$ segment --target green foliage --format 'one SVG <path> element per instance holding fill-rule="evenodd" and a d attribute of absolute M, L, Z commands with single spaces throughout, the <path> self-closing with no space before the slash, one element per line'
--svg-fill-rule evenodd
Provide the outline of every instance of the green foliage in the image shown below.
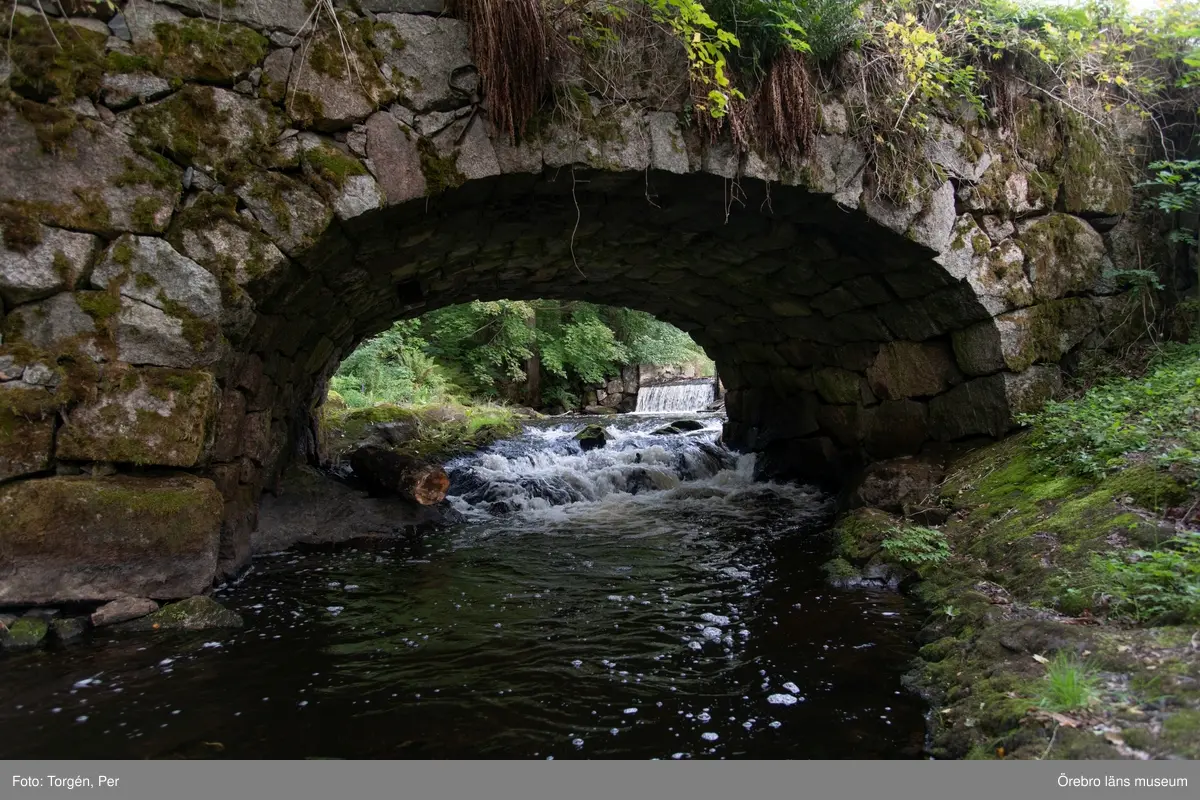
<path fill-rule="evenodd" d="M 1021 421 L 1032 426 L 1032 445 L 1043 457 L 1078 474 L 1099 475 L 1113 472 L 1127 465 L 1132 455 L 1165 467 L 1173 465 L 1194 480 L 1200 472 L 1200 345 L 1168 345 L 1153 363 L 1148 374 L 1138 378 L 1115 378 L 1094 387 L 1077 400 L 1049 403 L 1039 414 L 1023 417 Z"/>
<path fill-rule="evenodd" d="M 945 563 L 949 558 L 951 553 L 948 541 L 943 531 L 921 526 L 892 527 L 881 544 L 886 553 L 903 564 L 912 568 Z"/>
<path fill-rule="evenodd" d="M 1200 533 L 1186 532 L 1155 550 L 1135 550 L 1122 553 L 1095 557 L 1092 565 L 1095 594 L 1099 594 L 1107 602 L 1111 616 L 1141 623 L 1156 623 L 1188 624 L 1200 622 Z"/>
<path fill-rule="evenodd" d="M 1085 709 L 1095 704 L 1099 698 L 1099 678 L 1093 669 L 1064 650 L 1059 650 L 1049 663 L 1042 683 L 1037 690 L 1037 704 L 1044 709 L 1055 712 L 1067 712 Z"/>
<path fill-rule="evenodd" d="M 727 70 L 727 54 L 740 45 L 736 36 L 718 25 L 699 0 L 645 0 L 656 20 L 668 26 L 675 34 L 683 46 L 693 82 L 708 92 L 705 99 L 697 105 L 718 118 L 724 116 L 731 99 L 744 99 L 744 95 L 734 87 Z"/>
<path fill-rule="evenodd" d="M 396 323 L 387 331 L 364 343 L 343 361 L 331 382 L 331 389 L 339 394 L 350 408 L 360 408 L 383 402 L 414 404 L 434 402 L 443 399 L 449 387 L 445 374 L 425 350 L 427 343 L 418 336 L 420 321 L 404 320 Z"/>
<path fill-rule="evenodd" d="M 577 406 L 579 385 L 599 383 L 620 372 L 621 365 L 643 363 L 662 365 L 702 364 L 711 375 L 711 363 L 686 333 L 643 312 L 587 304 L 552 301 L 477 301 L 430 312 L 418 320 L 399 321 L 388 331 L 361 345 L 340 367 L 330 385 L 352 409 L 384 401 L 404 404 L 438 402 L 457 395 L 487 398 L 515 395 L 532 365 L 540 364 L 543 403 Z"/>

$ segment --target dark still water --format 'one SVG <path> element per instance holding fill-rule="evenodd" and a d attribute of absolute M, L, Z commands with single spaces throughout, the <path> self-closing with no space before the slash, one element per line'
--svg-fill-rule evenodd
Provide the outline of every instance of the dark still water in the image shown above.
<path fill-rule="evenodd" d="M 716 426 L 681 436 L 650 435 L 662 420 L 640 419 L 613 424 L 607 446 L 583 454 L 571 436 L 581 425 L 532 429 L 524 437 L 453 465 L 455 504 L 468 518 L 463 524 L 416 541 L 280 553 L 256 559 L 252 573 L 216 596 L 246 617 L 245 629 L 187 634 L 97 634 L 75 646 L 0 659 L 0 757 L 185 758 L 919 758 L 923 740 L 923 705 L 901 688 L 899 677 L 914 654 L 912 613 L 896 595 L 837 592 L 822 585 L 826 499 L 805 488 L 752 482 L 750 458 L 735 459 L 711 443 Z"/>

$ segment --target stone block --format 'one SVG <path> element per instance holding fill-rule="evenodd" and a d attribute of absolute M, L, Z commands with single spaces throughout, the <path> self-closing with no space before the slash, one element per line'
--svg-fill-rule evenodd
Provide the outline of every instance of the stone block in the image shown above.
<path fill-rule="evenodd" d="M 0 487 L 0 561 L 6 577 L 0 584 L 0 605 L 21 605 L 72 602 L 103 602 L 127 596 L 167 599 L 196 594 L 209 589 L 215 570 L 223 501 L 211 481 L 188 475 L 166 477 L 57 477 L 23 481 Z"/>

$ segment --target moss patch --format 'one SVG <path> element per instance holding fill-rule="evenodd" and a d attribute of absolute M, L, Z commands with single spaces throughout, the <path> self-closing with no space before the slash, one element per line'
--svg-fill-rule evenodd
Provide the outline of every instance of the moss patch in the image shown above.
<path fill-rule="evenodd" d="M 268 104 L 260 103 L 257 108 L 261 115 L 249 110 L 241 115 L 219 105 L 215 89 L 189 84 L 166 100 L 135 110 L 132 114 L 136 135 L 135 150 L 153 160 L 154 154 L 165 154 L 178 163 L 197 167 L 209 172 L 214 180 L 236 186 L 245 181 L 257 167 L 266 165 L 274 139 L 278 134 L 278 121 Z M 135 178 L 166 180 L 162 162 L 154 161 L 154 168 L 146 174 L 126 172 L 117 179 L 125 184 Z"/>
<path fill-rule="evenodd" d="M 107 38 L 104 34 L 34 15 L 13 15 L 9 50 L 13 71 L 9 81 L 12 90 L 21 96 L 41 102 L 56 98 L 65 104 L 81 96 L 94 96 L 99 88 L 105 65 L 105 46 Z"/>
<path fill-rule="evenodd" d="M 165 605 L 151 614 L 122 625 L 122 629 L 166 631 L 171 630 L 202 630 L 216 628 L 241 628 L 244 622 L 241 616 L 221 605 L 208 596 L 196 596 Z"/>
<path fill-rule="evenodd" d="M 417 143 L 421 169 L 426 181 L 427 194 L 431 196 L 437 195 L 447 190 L 456 188 L 466 183 L 466 177 L 457 167 L 457 153 L 444 156 L 438 153 L 437 148 L 431 140 L 420 138 Z"/>
<path fill-rule="evenodd" d="M 34 219 L 22 212 L 18 207 L 3 205 L 0 209 L 0 228 L 3 232 L 3 243 L 8 249 L 23 253 L 27 253 L 37 246 L 42 240 L 42 229 L 40 224 Z"/>
<path fill-rule="evenodd" d="M 197 19 L 186 19 L 176 23 L 161 22 L 154 26 L 156 45 L 153 54 L 155 72 L 165 77 L 224 84 L 231 84 L 251 70 L 265 58 L 269 47 L 268 40 L 254 30 L 226 22 L 218 23 Z"/>
<path fill-rule="evenodd" d="M 1105 595 L 1087 583 L 1092 557 L 1124 548 L 1152 547 L 1166 538 L 1151 520 L 1130 505 L 1146 508 L 1178 501 L 1182 487 L 1168 476 L 1141 465 L 1104 481 L 1060 473 L 1030 449 L 1028 435 L 1022 434 L 962 457 L 951 466 L 941 499 L 955 513 L 944 528 L 953 555 L 945 565 L 923 568 L 914 592 L 930 612 L 917 667 L 905 680 L 933 702 L 933 755 L 956 758 L 1120 758 L 1110 743 L 1086 730 L 1099 723 L 1120 731 L 1126 743 L 1157 756 L 1189 754 L 1189 723 L 1200 702 L 1194 679 L 1200 669 L 1191 653 L 1191 628 L 1139 629 L 1113 625 L 1074 626 L 1065 615 L 1104 619 Z M 1100 680 L 1096 705 L 1067 713 L 1082 720 L 1079 730 L 1059 726 L 1036 706 L 1044 690 L 1046 669 L 1032 656 L 1047 657 L 1061 650 L 1083 656 L 1092 669 L 1117 676 Z M 863 556 L 872 551 L 882 517 L 861 511 L 838 527 L 841 551 Z"/>
<path fill-rule="evenodd" d="M 444 461 L 457 455 L 472 451 L 498 440 L 516 435 L 521 428 L 516 414 L 503 406 L 443 406 L 405 407 L 389 404 L 381 404 L 365 408 L 349 409 L 337 403 L 327 403 L 319 410 L 323 438 L 330 446 L 331 455 L 335 458 L 346 456 L 370 437 L 372 425 L 383 423 L 404 423 L 410 427 L 408 440 L 394 448 L 397 452 L 434 461 Z"/>
<path fill-rule="evenodd" d="M 113 476 L 108 478 L 58 477 L 21 482 L 0 488 L 0 550 L 9 558 L 62 559 L 62 563 L 85 563 L 98 570 L 111 566 L 124 567 L 132 559 L 203 553 L 215 548 L 224 503 L 213 482 L 190 476 L 143 478 Z"/>
<path fill-rule="evenodd" d="M 58 452 L 60 457 L 70 460 L 93 461 L 185 467 L 194 465 L 200 458 L 210 425 L 215 403 L 215 380 L 206 372 L 152 368 L 126 368 L 110 367 L 98 383 L 95 395 L 70 412 L 59 435 Z"/>

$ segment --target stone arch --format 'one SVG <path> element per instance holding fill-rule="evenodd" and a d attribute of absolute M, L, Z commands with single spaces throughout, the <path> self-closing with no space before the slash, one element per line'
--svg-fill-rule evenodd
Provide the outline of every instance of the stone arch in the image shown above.
<path fill-rule="evenodd" d="M 1107 336 L 1128 305 L 1103 276 L 1137 234 L 1122 214 L 1129 184 L 1098 168 L 1086 182 L 1071 173 L 1070 140 L 1035 164 L 1014 156 L 1007 131 L 975 132 L 938 122 L 926 154 L 943 178 L 899 205 L 880 196 L 865 155 L 849 135 L 840 98 L 822 98 L 821 127 L 802 164 L 785 169 L 768 157 L 701 140 L 674 113 L 625 105 L 600 107 L 581 121 L 540 120 L 536 135 L 518 145 L 490 137 L 461 22 L 418 14 L 381 14 L 370 31 L 388 69 L 364 86 L 337 75 L 293 72 L 292 37 L 269 20 L 303 19 L 300 0 L 272 0 L 296 13 L 234 20 L 263 32 L 227 81 L 173 85 L 160 77 L 105 75 L 92 95 L 66 109 L 0 101 L 0 294 L 4 340 L 0 347 L 0 568 L 0 601 L 97 600 L 128 593 L 167 598 L 193 594 L 246 562 L 259 498 L 302 450 L 329 375 L 358 342 L 403 317 L 471 299 L 572 297 L 647 310 L 689 331 L 714 358 L 728 390 L 728 444 L 767 455 L 776 468 L 794 477 L 834 477 L 870 460 L 916 452 L 931 442 L 1000 435 L 1059 386 L 1062 358 Z M 194 26 L 209 0 L 131 1 L 125 8 L 134 41 L 163 26 Z M 280 86 L 312 98 L 299 109 L 283 104 Z M 380 35 L 380 24 L 406 34 L 400 39 Z M 72 539 L 65 551 L 50 533 Z"/>

